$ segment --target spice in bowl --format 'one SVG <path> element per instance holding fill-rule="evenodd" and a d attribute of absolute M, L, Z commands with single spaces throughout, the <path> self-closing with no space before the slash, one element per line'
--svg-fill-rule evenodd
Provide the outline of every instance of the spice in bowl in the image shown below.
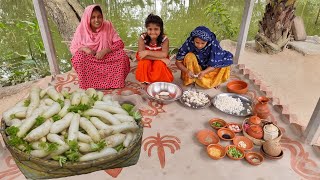
<path fill-rule="evenodd" d="M 240 132 L 241 130 L 239 126 L 235 124 L 231 124 L 227 127 L 229 127 L 229 129 L 235 132 Z"/>
<path fill-rule="evenodd" d="M 239 141 L 238 146 L 241 148 L 245 149 L 247 146 L 245 142 L 243 141 Z"/>
<path fill-rule="evenodd" d="M 231 136 L 228 134 L 224 134 L 221 136 L 225 139 L 231 139 Z"/>
<path fill-rule="evenodd" d="M 243 156 L 243 154 L 238 150 L 234 147 L 231 147 L 229 148 L 227 153 L 233 157 L 236 158 L 242 158 Z"/>
<path fill-rule="evenodd" d="M 219 149 L 215 148 L 210 148 L 208 151 L 209 154 L 214 157 L 219 158 L 220 157 L 222 153 Z"/>
<path fill-rule="evenodd" d="M 211 126 L 216 127 L 223 127 L 223 125 L 219 122 L 213 122 L 211 125 Z"/>
<path fill-rule="evenodd" d="M 259 158 L 254 157 L 250 159 L 252 160 L 251 161 L 254 163 L 260 163 L 261 162 Z"/>

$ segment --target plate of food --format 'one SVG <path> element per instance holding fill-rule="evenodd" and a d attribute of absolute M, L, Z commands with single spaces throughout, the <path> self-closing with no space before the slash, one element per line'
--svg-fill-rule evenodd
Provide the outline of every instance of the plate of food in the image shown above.
<path fill-rule="evenodd" d="M 232 93 L 222 93 L 213 97 L 211 101 L 212 101 L 213 106 L 224 113 L 236 116 L 248 116 L 252 114 L 252 101 L 248 98 L 244 96 L 238 94 Z"/>
<path fill-rule="evenodd" d="M 189 107 L 195 109 L 200 109 L 209 107 L 211 104 L 210 100 L 210 96 L 209 95 L 205 93 L 200 91 L 190 90 L 185 90 L 180 98 L 180 101 L 184 106 Z"/>

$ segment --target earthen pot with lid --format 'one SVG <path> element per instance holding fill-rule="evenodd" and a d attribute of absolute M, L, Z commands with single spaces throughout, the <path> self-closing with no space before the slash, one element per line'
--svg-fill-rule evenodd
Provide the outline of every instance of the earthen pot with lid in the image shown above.
<path fill-rule="evenodd" d="M 258 139 L 262 139 L 263 137 L 263 130 L 261 126 L 257 125 L 249 125 L 251 126 L 247 129 L 246 133 L 247 131 L 247 134 L 254 138 Z"/>
<path fill-rule="evenodd" d="M 268 106 L 268 103 L 269 99 L 267 97 L 263 96 L 257 98 L 258 102 L 255 106 L 254 108 L 254 112 L 258 117 L 262 119 L 266 119 L 270 114 L 270 110 Z"/>
<path fill-rule="evenodd" d="M 249 124 L 252 125 L 260 125 L 261 121 L 261 119 L 257 116 L 251 116 L 249 119 Z"/>

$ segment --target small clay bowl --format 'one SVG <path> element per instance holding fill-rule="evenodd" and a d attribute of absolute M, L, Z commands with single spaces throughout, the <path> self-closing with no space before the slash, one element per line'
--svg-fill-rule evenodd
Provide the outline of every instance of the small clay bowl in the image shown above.
<path fill-rule="evenodd" d="M 209 121 L 209 125 L 213 128 L 217 130 L 221 128 L 223 128 L 227 127 L 227 123 L 222 119 L 218 118 L 214 118 L 210 120 Z M 218 127 L 213 125 L 214 123 L 218 123 L 221 124 L 221 127 Z"/>
<path fill-rule="evenodd" d="M 268 158 L 269 159 L 281 159 L 282 158 L 284 153 L 283 154 L 283 150 L 281 150 L 281 152 L 279 156 L 272 156 L 268 154 L 263 150 L 263 146 L 261 146 L 260 150 L 264 157 Z"/>
<path fill-rule="evenodd" d="M 220 140 L 216 133 L 211 130 L 207 129 L 203 129 L 203 130 L 198 131 L 196 136 L 199 142 L 207 146 L 207 145 L 212 144 L 217 144 L 221 141 Z"/>
<path fill-rule="evenodd" d="M 223 140 L 229 140 L 229 141 L 233 139 L 235 137 L 235 133 L 231 130 L 227 128 L 222 128 L 217 131 L 219 132 L 217 132 L 219 137 Z M 225 137 L 227 136 L 231 137 L 229 138 Z"/>
<path fill-rule="evenodd" d="M 245 156 L 245 158 L 249 164 L 256 166 L 261 164 L 264 160 L 263 156 L 259 153 L 255 152 L 247 152 Z M 260 162 L 255 162 L 254 159 L 258 159 L 259 161 Z"/>
<path fill-rule="evenodd" d="M 239 80 L 236 80 L 232 81 L 228 83 L 227 84 L 227 91 L 232 93 L 243 94 L 247 93 L 248 89 L 248 84 L 246 82 Z"/>
<path fill-rule="evenodd" d="M 245 153 L 244 150 L 234 145 L 228 145 L 226 148 L 226 153 L 229 158 L 235 160 L 240 160 L 244 158 L 245 157 Z M 233 147 L 234 147 L 241 153 L 242 153 L 242 157 L 237 158 L 232 156 L 232 155 L 228 153 L 228 150 Z"/>
<path fill-rule="evenodd" d="M 248 138 L 244 136 L 235 136 L 233 139 L 233 144 L 238 147 L 244 150 L 251 150 L 253 147 L 254 146 L 252 141 Z M 241 141 L 245 143 L 246 145 L 246 147 L 245 148 L 240 146 L 239 145 L 239 144 Z"/>
<path fill-rule="evenodd" d="M 236 133 L 238 133 L 242 131 L 242 126 L 240 124 L 231 122 L 232 123 L 228 123 L 227 126 L 229 129 Z M 237 130 L 231 129 L 232 125 L 233 127 L 235 125 L 239 127 L 239 130 Z"/>
<path fill-rule="evenodd" d="M 222 158 L 226 155 L 226 151 L 224 147 L 219 144 L 211 144 L 207 146 L 207 152 L 210 158 L 217 160 Z M 215 149 L 216 149 L 220 151 L 221 152 L 220 156 L 215 156 L 212 154 L 212 150 Z"/>

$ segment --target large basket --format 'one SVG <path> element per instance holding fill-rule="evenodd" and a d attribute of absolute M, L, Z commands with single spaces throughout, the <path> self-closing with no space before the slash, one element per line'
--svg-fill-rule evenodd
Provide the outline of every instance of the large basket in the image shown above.
<path fill-rule="evenodd" d="M 138 161 L 140 155 L 142 135 L 143 135 L 143 126 L 140 120 L 138 133 L 137 137 L 129 147 L 122 150 L 116 154 L 105 158 L 101 158 L 97 160 L 93 160 L 84 162 L 78 162 L 74 163 L 68 162 L 61 167 L 57 161 L 51 160 L 46 160 L 34 157 L 12 146 L 8 145 L 8 140 L 7 136 L 4 131 L 1 131 L 1 134 L 4 140 L 6 146 L 9 150 L 15 161 L 17 165 L 24 175 L 29 179 L 41 179 L 58 178 L 89 173 L 100 170 L 104 170 L 109 169 L 125 167 L 135 165 Z M 1 120 L 1 129 L 5 129 L 6 127 L 4 120 Z"/>
<path fill-rule="evenodd" d="M 243 122 L 242 127 L 243 131 L 242 131 L 245 137 L 249 138 L 254 144 L 260 146 L 267 141 L 264 140 L 262 139 L 257 139 L 251 136 L 246 133 L 244 125 L 248 122 L 249 119 L 247 117 Z M 279 134 L 277 138 L 273 139 L 275 141 L 280 141 L 280 140 L 282 136 L 282 132 L 280 128 L 275 124 L 273 122 L 273 126 L 274 124 L 279 130 Z M 263 120 L 262 119 L 262 123 L 265 124 L 270 123 L 269 121 Z"/>

